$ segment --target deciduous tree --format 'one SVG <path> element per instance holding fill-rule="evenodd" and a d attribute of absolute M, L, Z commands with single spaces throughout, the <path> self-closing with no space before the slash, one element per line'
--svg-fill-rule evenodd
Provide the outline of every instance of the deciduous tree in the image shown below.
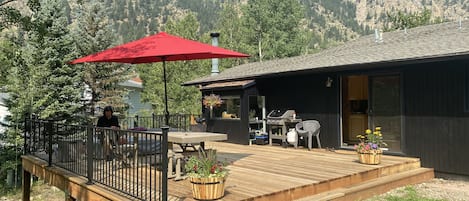
<path fill-rule="evenodd" d="M 243 8 L 243 14 L 242 16 L 243 22 L 242 26 L 246 28 L 242 36 L 246 38 L 246 43 L 250 45 L 249 52 L 253 59 L 259 61 L 294 56 L 299 55 L 305 52 L 306 38 L 304 37 L 305 25 L 303 25 L 304 12 L 301 4 L 296 0 L 250 0 Z"/>

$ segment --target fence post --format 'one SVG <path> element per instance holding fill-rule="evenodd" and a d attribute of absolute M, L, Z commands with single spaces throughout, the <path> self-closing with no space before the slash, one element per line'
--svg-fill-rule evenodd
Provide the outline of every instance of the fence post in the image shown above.
<path fill-rule="evenodd" d="M 167 201 L 168 195 L 168 136 L 169 126 L 166 125 L 162 127 L 162 147 L 161 145 L 162 151 L 162 189 L 162 199 L 163 201 Z"/>
<path fill-rule="evenodd" d="M 52 162 L 53 150 L 52 146 L 53 138 L 53 122 L 50 120 L 48 120 L 46 124 L 46 133 L 48 136 L 48 165 L 49 167 L 52 166 Z"/>
<path fill-rule="evenodd" d="M 93 126 L 88 126 L 87 129 L 87 141 L 86 145 L 87 145 L 86 151 L 87 155 L 87 176 L 88 180 L 86 184 L 88 185 L 93 184 L 93 163 L 94 153 L 95 155 L 93 136 L 94 138 L 94 130 Z"/>

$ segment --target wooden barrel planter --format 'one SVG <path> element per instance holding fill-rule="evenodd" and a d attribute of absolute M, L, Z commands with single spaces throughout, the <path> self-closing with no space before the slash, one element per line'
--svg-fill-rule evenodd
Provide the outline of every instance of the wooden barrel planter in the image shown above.
<path fill-rule="evenodd" d="M 373 164 L 375 165 L 380 163 L 381 162 L 382 150 L 378 149 L 379 150 L 371 150 L 366 152 L 362 152 L 358 153 L 359 162 L 365 164 Z"/>
<path fill-rule="evenodd" d="M 193 197 L 196 199 L 201 200 L 215 200 L 220 198 L 224 196 L 224 193 L 225 177 L 203 178 L 197 178 L 189 177 L 192 188 Z"/>

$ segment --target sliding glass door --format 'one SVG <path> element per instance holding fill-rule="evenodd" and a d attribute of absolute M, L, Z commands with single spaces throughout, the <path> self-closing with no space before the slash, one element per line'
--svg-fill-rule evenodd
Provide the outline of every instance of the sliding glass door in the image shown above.
<path fill-rule="evenodd" d="M 380 75 L 378 76 L 369 76 L 370 94 L 369 122 L 371 128 L 378 126 L 382 127 L 383 138 L 388 145 L 389 150 L 395 152 L 401 152 L 401 137 L 402 129 L 401 120 L 402 116 L 401 97 L 401 84 L 399 75 Z"/>

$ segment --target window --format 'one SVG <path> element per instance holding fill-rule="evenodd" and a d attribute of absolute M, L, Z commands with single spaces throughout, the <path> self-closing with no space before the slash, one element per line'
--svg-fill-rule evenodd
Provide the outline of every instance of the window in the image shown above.
<path fill-rule="evenodd" d="M 239 96 L 223 96 L 220 98 L 224 101 L 223 102 L 221 106 L 213 109 L 213 114 L 215 118 L 231 119 L 236 118 L 240 118 L 240 105 L 241 101 Z"/>

